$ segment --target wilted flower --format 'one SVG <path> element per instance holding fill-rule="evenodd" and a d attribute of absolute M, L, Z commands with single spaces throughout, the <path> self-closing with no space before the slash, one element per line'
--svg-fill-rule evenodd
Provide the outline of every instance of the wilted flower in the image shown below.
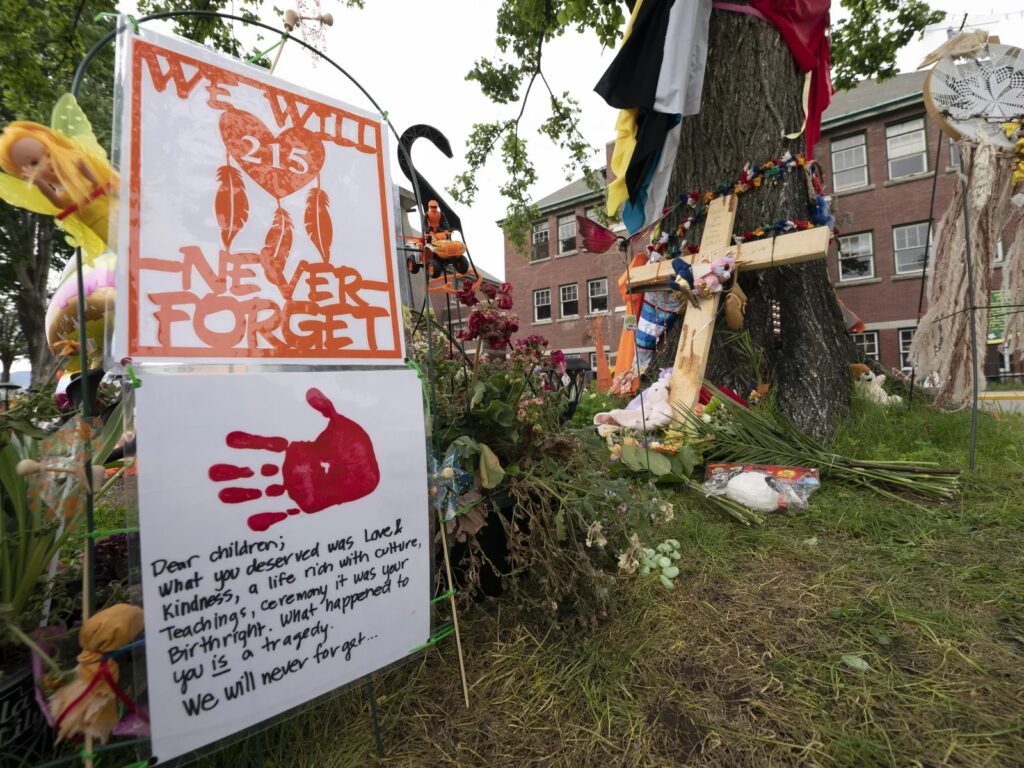
<path fill-rule="evenodd" d="M 674 507 L 672 503 L 663 501 L 659 503 L 658 507 L 659 511 L 655 516 L 655 522 L 660 525 L 668 524 L 674 517 Z"/>
<path fill-rule="evenodd" d="M 500 309 L 507 310 L 511 309 L 513 305 L 513 301 L 511 293 L 512 289 L 512 285 L 506 282 L 502 284 L 498 290 L 497 304 Z"/>
<path fill-rule="evenodd" d="M 594 546 L 602 550 L 607 544 L 607 540 L 603 533 L 600 521 L 594 521 L 589 527 L 587 531 L 587 535 L 585 544 L 588 548 Z"/>
<path fill-rule="evenodd" d="M 565 374 L 567 369 L 566 359 L 564 353 L 560 350 L 554 350 L 550 353 L 551 361 L 556 371 L 560 376 Z"/>
<path fill-rule="evenodd" d="M 456 291 L 455 296 L 462 305 L 469 307 L 474 306 L 480 303 L 477 297 L 473 281 L 466 279 L 463 282 L 461 287 Z"/>
<path fill-rule="evenodd" d="M 633 533 L 629 538 L 630 547 L 619 555 L 618 562 L 618 569 L 624 573 L 631 574 L 637 572 L 639 565 L 639 557 L 642 550 L 642 545 L 637 534 Z"/>

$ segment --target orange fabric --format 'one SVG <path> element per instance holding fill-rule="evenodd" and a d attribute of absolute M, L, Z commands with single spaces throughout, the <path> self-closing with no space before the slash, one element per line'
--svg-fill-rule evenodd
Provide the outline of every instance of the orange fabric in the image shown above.
<path fill-rule="evenodd" d="M 620 380 L 624 373 L 630 371 L 634 367 L 635 353 L 635 331 L 624 329 L 620 335 L 620 340 L 616 360 L 616 378 Z M 628 272 L 624 271 L 618 281 L 620 295 L 626 307 L 626 311 L 635 318 L 639 317 L 643 299 L 642 294 L 628 294 Z M 640 253 L 634 255 L 629 268 L 644 266 L 648 264 L 649 259 L 646 254 Z"/>

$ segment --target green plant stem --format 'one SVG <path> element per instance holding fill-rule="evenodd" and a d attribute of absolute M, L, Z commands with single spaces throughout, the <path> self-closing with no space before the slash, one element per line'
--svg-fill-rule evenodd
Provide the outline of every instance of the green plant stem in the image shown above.
<path fill-rule="evenodd" d="M 24 632 L 12 621 L 8 625 L 8 629 L 17 640 L 29 648 L 31 652 L 39 656 L 44 663 L 53 674 L 58 675 L 62 674 L 62 670 L 50 656 L 44 652 L 34 640 Z"/>
<path fill-rule="evenodd" d="M 468 390 L 471 399 L 472 397 L 472 393 L 475 387 L 477 380 L 479 366 L 481 357 L 483 338 L 479 337 L 477 341 L 475 357 L 474 358 L 470 384 Z"/>

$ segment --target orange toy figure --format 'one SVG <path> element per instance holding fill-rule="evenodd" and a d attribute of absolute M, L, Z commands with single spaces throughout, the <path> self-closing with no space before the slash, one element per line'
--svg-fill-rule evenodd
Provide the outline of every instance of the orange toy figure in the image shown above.
<path fill-rule="evenodd" d="M 84 622 L 79 633 L 79 642 L 83 650 L 78 656 L 74 679 L 57 690 L 50 698 L 50 709 L 55 719 L 58 741 L 78 735 L 92 736 L 105 744 L 119 719 L 118 702 L 134 711 L 134 706 L 118 685 L 119 670 L 117 663 L 104 656 L 130 643 L 143 630 L 143 612 L 141 608 L 121 603 L 100 611 Z"/>
<path fill-rule="evenodd" d="M 465 245 L 458 241 L 449 239 L 449 231 L 442 229 L 443 215 L 436 200 L 429 200 L 425 219 L 425 232 L 421 242 L 423 248 L 420 262 L 412 258 L 407 259 L 407 266 L 412 274 L 416 274 L 424 266 L 429 267 L 430 277 L 436 279 L 442 276 L 446 267 L 450 262 L 457 274 L 464 275 L 469 271 L 471 265 L 467 256 Z"/>
<path fill-rule="evenodd" d="M 426 221 L 427 223 L 426 232 L 430 234 L 436 235 L 441 232 L 442 216 L 436 200 L 430 200 L 428 203 L 428 210 L 426 214 Z"/>
<path fill-rule="evenodd" d="M 90 262 L 107 248 L 112 207 L 116 204 L 118 177 L 107 161 L 105 152 L 96 140 L 88 120 L 71 94 L 65 94 L 53 108 L 52 128 L 26 121 L 16 121 L 7 125 L 0 137 L 0 165 L 6 173 L 0 175 L 0 197 L 15 206 L 53 217 L 58 225 L 70 235 L 69 243 L 84 249 Z"/>

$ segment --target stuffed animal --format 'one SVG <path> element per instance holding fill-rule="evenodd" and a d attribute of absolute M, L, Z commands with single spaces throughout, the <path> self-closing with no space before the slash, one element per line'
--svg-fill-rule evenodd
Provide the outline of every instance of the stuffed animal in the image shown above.
<path fill-rule="evenodd" d="M 625 428 L 641 431 L 648 431 L 668 425 L 674 418 L 672 407 L 668 402 L 669 392 L 668 380 L 660 379 L 649 387 L 627 408 L 596 414 L 592 423 L 598 428 L 598 433 L 603 437 Z"/>
<path fill-rule="evenodd" d="M 890 395 L 884 391 L 883 385 L 886 378 L 884 375 L 877 375 L 866 365 L 858 363 L 851 365 L 851 372 L 854 378 L 854 386 L 856 393 L 877 404 L 885 406 L 902 404 L 902 398 L 898 395 Z"/>

